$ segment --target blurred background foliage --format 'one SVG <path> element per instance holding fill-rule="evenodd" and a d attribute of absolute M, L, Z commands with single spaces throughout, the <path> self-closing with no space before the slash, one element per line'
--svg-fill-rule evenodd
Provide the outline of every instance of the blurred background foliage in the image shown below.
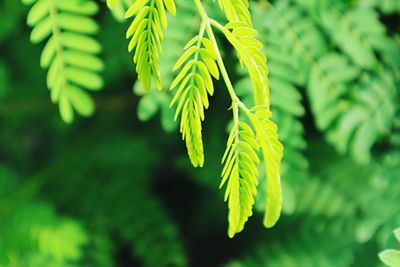
<path fill-rule="evenodd" d="M 285 150 L 282 174 L 284 194 L 284 214 L 275 229 L 264 230 L 259 220 L 251 220 L 243 233 L 231 240 L 226 236 L 227 212 L 219 190 L 219 156 L 224 150 L 229 120 L 227 93 L 220 81 L 204 126 L 206 164 L 203 169 L 193 169 L 186 158 L 184 145 L 179 139 L 169 106 L 170 96 L 168 90 L 144 94 L 136 79 L 124 36 L 126 25 L 122 19 L 123 10 L 130 0 L 121 0 L 121 9 L 111 16 L 104 2 L 98 0 L 101 10 L 95 18 L 101 29 L 97 37 L 103 47 L 105 89 L 94 96 L 97 107 L 96 114 L 88 119 L 79 118 L 70 126 L 62 122 L 55 106 L 50 103 L 45 83 L 45 72 L 38 67 L 42 47 L 30 44 L 26 16 L 28 8 L 16 0 L 1 0 L 0 5 L 0 246 L 0 267 L 39 267 L 78 266 L 97 267 L 130 266 L 160 267 L 164 266 L 295 267 L 367 267 L 384 266 L 377 257 L 380 251 L 399 248 L 392 230 L 400 226 L 400 4 L 397 0 L 299 0 L 251 1 L 251 8 L 254 22 L 266 47 L 269 63 L 273 112 Z M 199 19 L 190 0 L 177 0 L 178 15 L 169 19 L 161 62 L 164 87 L 168 88 L 173 76 L 170 70 L 185 44 L 197 30 Z M 235 81 L 238 94 L 246 101 L 251 101 L 249 82 L 234 59 L 231 48 L 225 43 L 224 55 Z M 212 1 L 207 1 L 213 17 L 223 18 Z M 261 217 L 264 207 L 258 200 L 254 217 Z M 257 198 L 264 199 L 261 191 Z"/>

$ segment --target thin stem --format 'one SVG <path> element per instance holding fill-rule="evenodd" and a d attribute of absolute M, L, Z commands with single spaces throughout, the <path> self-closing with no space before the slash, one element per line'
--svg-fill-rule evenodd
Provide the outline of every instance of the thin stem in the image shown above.
<path fill-rule="evenodd" d="M 199 57 L 199 50 L 201 47 L 202 38 L 203 38 L 205 32 L 207 21 L 203 19 L 201 23 L 201 24 L 199 32 L 199 37 L 200 37 L 196 44 L 197 50 L 197 51 L 194 56 L 194 60 L 197 61 Z M 195 67 L 193 68 L 196 68 L 196 65 L 194 65 Z"/>
<path fill-rule="evenodd" d="M 215 37 L 210 24 L 207 20 L 206 30 L 214 47 L 216 51 L 217 57 L 217 62 L 219 66 L 221 73 L 227 87 L 227 89 L 230 95 L 233 102 L 235 103 L 240 102 L 240 101 L 235 92 L 231 81 L 228 74 L 221 55 L 219 52 L 219 48 Z"/>
<path fill-rule="evenodd" d="M 202 19 L 208 19 L 208 16 L 201 2 L 201 0 L 194 0 L 194 1 L 196 8 L 198 11 Z"/>
<path fill-rule="evenodd" d="M 219 48 L 215 37 L 210 23 L 210 19 L 207 14 L 200 0 L 194 0 L 197 9 L 201 17 L 205 22 L 206 26 L 206 31 L 212 43 L 217 55 L 217 63 L 220 69 L 221 74 L 225 82 L 228 91 L 233 103 L 233 110 L 237 109 L 237 103 L 240 102 L 240 101 L 235 92 L 233 88 L 232 82 L 231 82 L 225 66 L 221 55 L 219 52 Z"/>

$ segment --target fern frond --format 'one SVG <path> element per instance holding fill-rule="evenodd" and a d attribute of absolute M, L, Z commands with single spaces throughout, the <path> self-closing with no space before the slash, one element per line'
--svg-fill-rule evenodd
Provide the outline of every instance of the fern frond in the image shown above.
<path fill-rule="evenodd" d="M 308 161 L 303 152 L 307 145 L 304 135 L 304 128 L 301 121 L 301 117 L 305 114 L 305 108 L 303 107 L 302 98 L 298 85 L 302 85 L 305 81 L 305 68 L 302 68 L 302 63 L 305 59 L 301 57 L 292 49 L 293 43 L 282 40 L 286 35 L 279 32 L 275 32 L 276 28 L 270 25 L 277 22 L 271 16 L 274 10 L 270 9 L 266 10 L 262 3 L 253 5 L 252 13 L 254 20 L 254 27 L 259 31 L 261 40 L 266 44 L 265 52 L 268 59 L 269 74 L 271 97 L 271 108 L 273 115 L 273 119 L 279 127 L 279 137 L 285 148 L 282 163 L 283 212 L 290 214 L 294 212 L 297 206 L 296 199 L 296 189 L 305 182 L 307 175 Z M 248 107 L 254 104 L 252 97 L 251 80 L 247 77 L 238 82 L 235 87 L 238 95 Z M 256 202 L 255 207 L 257 211 L 265 212 L 265 202 L 266 192 L 261 189 L 256 196 Z M 260 187 L 266 186 L 266 179 L 260 179 Z M 265 174 L 262 169 L 258 178 L 263 178 Z"/>
<path fill-rule="evenodd" d="M 60 112 L 62 119 L 68 123 L 72 122 L 74 118 L 74 110 L 83 116 L 89 116 L 93 114 L 95 108 L 92 98 L 88 95 L 84 89 L 89 90 L 98 90 L 102 88 L 103 84 L 102 78 L 98 74 L 103 68 L 103 62 L 96 56 L 101 50 L 101 46 L 91 35 L 97 33 L 98 27 L 96 23 L 90 16 L 95 15 L 98 11 L 98 7 L 96 3 L 92 1 L 83 2 L 79 0 L 62 0 L 58 1 L 50 0 L 24 0 L 24 3 L 30 4 L 34 3 L 28 15 L 27 22 L 33 28 L 30 39 L 34 43 L 38 43 L 48 39 L 41 56 L 40 64 L 42 68 L 48 69 L 47 80 L 47 85 L 51 91 L 51 96 L 52 102 L 59 104 Z"/>
<path fill-rule="evenodd" d="M 154 79 L 157 87 L 160 91 L 162 88 L 159 62 L 160 54 L 162 50 L 161 43 L 163 40 L 163 31 L 167 26 L 166 8 L 173 16 L 176 12 L 174 0 L 139 0 L 134 2 L 126 12 L 125 17 L 128 18 L 135 16 L 126 34 L 126 38 L 131 38 L 128 48 L 129 52 L 135 49 L 133 60 L 136 65 L 136 70 L 138 74 L 138 79 L 142 84 L 143 88 L 147 91 L 151 90 L 152 79 Z"/>
<path fill-rule="evenodd" d="M 288 81 L 278 76 L 272 72 L 275 69 L 271 69 L 271 74 L 270 78 L 271 82 L 271 109 L 273 113 L 273 118 L 279 127 L 279 137 L 285 148 L 282 163 L 282 179 L 284 191 L 282 196 L 288 195 L 283 200 L 283 212 L 292 213 L 296 207 L 296 203 L 291 201 L 290 195 L 293 191 L 293 189 L 303 182 L 307 173 L 308 161 L 303 152 L 306 147 L 306 142 L 303 137 L 304 129 L 299 117 L 303 112 L 303 108 L 301 104 L 301 97 L 294 85 Z M 253 102 L 251 88 L 251 83 L 248 78 L 244 78 L 237 83 L 236 87 L 238 94 L 244 101 L 247 105 L 251 106 Z M 260 190 L 256 197 L 256 210 L 265 212 L 265 203 L 266 191 Z M 264 171 L 260 169 L 260 187 L 267 186 L 267 181 L 263 178 L 266 175 Z M 291 71 L 291 67 L 275 60 L 269 61 L 284 65 L 287 71 Z M 261 165 L 265 164 L 262 161 Z"/>
<path fill-rule="evenodd" d="M 162 44 L 163 51 L 168 51 L 168 53 L 162 53 L 160 59 L 160 71 L 163 88 L 169 88 L 175 76 L 173 71 L 173 67 L 177 60 L 179 59 L 186 44 L 191 38 L 197 34 L 198 30 L 198 24 L 201 22 L 191 1 L 187 0 L 177 0 L 176 3 L 180 11 L 174 16 L 170 16 L 168 23 L 168 27 L 164 33 L 165 40 Z M 143 89 L 140 82 L 137 81 L 134 86 L 135 92 L 137 95 L 141 96 L 137 110 L 139 119 L 146 121 L 155 116 L 159 110 L 160 115 L 161 125 L 165 131 L 170 132 L 177 128 L 177 124 L 174 120 L 174 111 L 169 106 L 170 103 L 173 96 L 172 92 L 168 90 L 160 92 L 153 85 L 151 91 L 146 93 Z M 186 35 L 182 35 L 183 31 Z"/>
<path fill-rule="evenodd" d="M 268 70 L 266 62 L 266 57 L 263 52 L 263 44 L 255 38 L 258 34 L 256 30 L 243 22 L 231 22 L 224 27 L 220 28 L 236 50 L 241 63 L 245 65 L 251 79 L 253 87 L 255 102 L 256 105 L 261 105 L 270 104 L 268 73 Z"/>
<path fill-rule="evenodd" d="M 243 22 L 250 26 L 252 25 L 251 16 L 249 9 L 249 4 L 248 0 L 218 0 L 219 5 L 224 12 L 227 18 L 230 22 L 233 22 L 238 21 Z"/>
<path fill-rule="evenodd" d="M 257 192 L 258 178 L 258 174 L 257 165 L 260 161 L 256 153 L 259 149 L 253 129 L 245 122 L 240 120 L 234 123 L 227 142 L 227 147 L 222 160 L 224 167 L 221 175 L 222 177 L 220 188 L 227 182 L 227 187 L 225 195 L 225 201 L 228 200 L 229 214 L 228 218 L 229 226 L 228 235 L 232 238 L 235 234 L 242 231 L 247 220 L 252 214 L 252 208 L 254 204 L 254 196 Z"/>
<path fill-rule="evenodd" d="M 219 78 L 219 72 L 216 62 L 216 53 L 209 39 L 203 36 L 204 32 L 204 27 L 199 34 L 189 41 L 185 47 L 185 51 L 175 64 L 174 70 L 181 68 L 181 70 L 171 85 L 171 89 L 177 88 L 174 96 L 171 102 L 170 106 L 177 104 L 175 115 L 175 120 L 180 116 L 181 120 L 180 125 L 180 130 L 183 139 L 186 143 L 188 153 L 193 166 L 198 167 L 202 167 L 204 162 L 202 135 L 202 128 L 201 123 L 204 119 L 204 110 L 209 107 L 208 94 L 213 96 L 214 88 L 211 76 L 217 79 Z"/>
<path fill-rule="evenodd" d="M 278 220 L 280 216 L 282 205 L 282 194 L 280 177 L 281 165 L 280 167 L 283 154 L 283 147 L 279 140 L 276 124 L 271 119 L 272 114 L 269 109 L 269 106 L 265 105 L 259 105 L 252 108 L 251 116 L 249 112 L 249 118 L 254 127 L 259 145 L 264 159 L 264 163 L 266 170 L 267 187 L 266 210 L 264 218 L 264 223 L 265 227 L 269 228 L 274 226 Z"/>
<path fill-rule="evenodd" d="M 232 237 L 236 232 L 240 232 L 243 228 L 244 224 L 252 213 L 251 209 L 254 202 L 254 196 L 257 191 L 255 188 L 258 183 L 257 177 L 258 173 L 256 164 L 260 163 L 255 150 L 260 150 L 263 157 L 267 184 L 266 192 L 264 225 L 268 228 L 274 227 L 280 216 L 282 207 L 282 193 L 280 177 L 280 168 L 283 152 L 283 147 L 279 140 L 277 132 L 277 127 L 271 119 L 272 114 L 268 105 L 258 105 L 249 110 L 243 103 L 239 102 L 238 107 L 244 112 L 251 123 L 252 127 L 244 123 L 238 119 L 237 107 L 234 105 L 234 127 L 229 136 L 226 150 L 223 158 L 224 168 L 222 174 L 222 180 L 221 187 L 229 177 L 225 198 L 226 200 L 229 196 L 229 224 L 230 222 L 229 235 Z M 240 154 L 240 151 L 245 151 L 245 153 Z"/>

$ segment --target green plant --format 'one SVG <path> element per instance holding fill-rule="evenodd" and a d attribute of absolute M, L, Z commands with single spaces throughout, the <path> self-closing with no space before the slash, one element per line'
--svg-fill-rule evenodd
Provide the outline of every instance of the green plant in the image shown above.
<path fill-rule="evenodd" d="M 306 0 L 200 1 L 204 10 L 192 0 L 175 0 L 176 15 L 170 13 L 163 1 L 103 0 L 37 0 L 28 7 L 15 0 L 2 0 L 0 4 L 0 151 L 0 187 L 0 266 L 80 266 L 84 267 L 143 266 L 284 266 L 369 267 L 384 266 L 378 254 L 390 247 L 393 255 L 398 243 L 391 232 L 400 226 L 399 190 L 400 156 L 400 49 L 399 5 L 397 0 Z M 82 51 L 86 55 L 101 61 L 101 71 L 82 67 L 91 61 L 75 59 L 73 67 L 95 74 L 103 81 L 105 89 L 92 94 L 89 101 L 78 110 L 71 99 L 75 123 L 66 125 L 55 111 L 59 106 L 49 104 L 46 87 L 46 75 L 57 62 L 55 57 L 49 61 L 49 68 L 40 69 L 37 65 L 53 37 L 52 33 L 42 40 L 43 48 L 26 41 L 30 30 L 25 21 L 26 14 L 39 14 L 41 18 L 32 28 L 46 31 L 51 13 L 36 8 L 54 3 L 61 18 L 78 16 L 92 21 L 96 28 L 81 23 L 75 28 L 58 17 L 50 23 L 60 26 L 61 32 L 95 40 L 96 45 L 83 45 L 84 49 L 101 48 L 101 54 Z M 282 153 L 281 172 L 282 214 L 275 227 L 266 231 L 259 223 L 267 213 L 266 225 L 272 224 L 278 216 L 280 205 L 267 206 L 272 180 L 269 165 L 277 163 L 279 156 L 269 161 L 262 129 L 270 128 L 271 143 L 276 141 L 275 129 L 283 148 L 276 142 L 276 154 Z M 136 45 L 132 51 L 139 69 L 140 81 L 134 73 L 135 66 L 126 48 L 133 39 L 124 37 L 132 22 L 142 23 L 135 15 L 125 19 L 125 12 L 141 2 L 147 20 L 160 19 L 149 32 L 137 31 L 145 46 Z M 224 235 L 228 217 L 228 237 L 246 228 L 241 235 L 232 240 Z M 188 147 L 180 146 L 177 130 L 182 132 Z M 82 15 L 85 6 L 96 7 L 91 14 Z M 260 61 L 252 65 L 248 52 Z M 143 66 L 150 66 L 150 75 L 143 74 Z M 93 80 L 86 76 L 83 81 L 91 86 Z M 214 190 L 219 185 L 226 186 L 226 191 Z M 151 66 L 139 62 L 151 58 Z M 155 32 L 164 40 L 151 39 Z M 89 88 L 82 85 L 79 89 L 86 94 Z M 74 115 L 83 111 L 86 120 Z M 64 47 L 67 52 L 77 52 L 75 48 Z M 67 85 L 75 84 L 76 75 Z M 228 207 L 222 202 L 225 193 Z M 225 165 L 217 167 L 223 157 Z M 246 222 L 251 214 L 256 219 Z M 162 3 L 165 15 L 159 12 Z M 259 99 L 269 100 L 262 104 Z"/>
<path fill-rule="evenodd" d="M 253 156 L 258 164 L 258 159 L 249 142 L 253 142 L 252 130 L 248 130 L 249 138 L 242 138 L 238 129 L 240 121 L 239 112 L 243 112 L 251 122 L 256 134 L 255 138 L 260 143 L 263 156 L 266 161 L 268 182 L 266 212 L 264 223 L 266 227 L 272 227 L 279 218 L 281 206 L 280 171 L 280 163 L 282 152 L 282 148 L 278 140 L 276 125 L 269 120 L 269 95 L 266 60 L 262 50 L 262 43 L 254 37 L 258 34 L 252 27 L 247 1 L 230 2 L 226 1 L 219 1 L 220 6 L 230 21 L 225 27 L 209 17 L 200 0 L 194 2 L 201 19 L 199 34 L 189 41 L 185 47 L 185 51 L 174 66 L 174 70 L 181 69 L 171 85 L 171 89 L 176 89 L 175 95 L 171 102 L 171 106 L 176 105 L 175 119 L 181 117 L 180 130 L 183 138 L 186 142 L 189 157 L 194 167 L 203 166 L 204 160 L 202 137 L 202 122 L 205 118 L 204 111 L 209 105 L 208 94 L 212 96 L 214 92 L 212 77 L 219 80 L 220 72 L 231 97 L 234 123 L 227 145 L 227 150 L 223 160 L 225 166 L 222 175 L 223 179 L 221 186 L 228 180 L 227 191 L 225 200 L 229 200 L 228 204 L 230 212 L 229 219 L 229 236 L 233 237 L 235 233 L 240 232 L 248 217 L 252 215 L 253 197 L 257 191 L 257 172 L 252 170 L 257 167 L 248 158 Z M 139 80 L 146 91 L 150 91 L 153 78 L 158 89 L 162 88 L 161 76 L 159 68 L 159 60 L 163 35 L 162 29 L 167 27 L 165 8 L 172 14 L 176 13 L 174 1 L 135 1 L 126 12 L 126 17 L 136 16 L 127 32 L 127 37 L 131 39 L 128 50 L 135 50 L 134 59 Z M 250 111 L 240 100 L 236 94 L 226 69 L 213 31 L 213 27 L 221 31 L 237 52 L 239 59 L 247 69 L 252 83 L 255 101 L 254 111 Z"/>
<path fill-rule="evenodd" d="M 73 121 L 75 111 L 84 116 L 89 116 L 93 114 L 94 110 L 94 102 L 84 90 L 98 90 L 102 88 L 103 84 L 102 77 L 97 73 L 103 69 L 103 62 L 96 56 L 101 50 L 101 46 L 91 35 L 97 33 L 98 27 L 94 20 L 89 17 L 97 14 L 98 8 L 96 3 L 92 1 L 88 1 L 84 2 L 80 0 L 65 1 L 43 0 L 23 0 L 23 3 L 33 5 L 27 17 L 27 23 L 34 28 L 29 39 L 34 43 L 38 43 L 48 39 L 41 56 L 40 63 L 42 68 L 48 69 L 47 80 L 47 85 L 51 91 L 51 101 L 59 104 L 60 114 L 64 121 L 68 123 Z"/>
<path fill-rule="evenodd" d="M 264 223 L 266 227 L 274 226 L 280 215 L 282 201 L 280 179 L 280 163 L 282 156 L 282 147 L 278 140 L 277 127 L 271 120 L 269 92 L 266 59 L 262 49 L 263 45 L 256 37 L 258 33 L 252 26 L 248 1 L 231 2 L 222 0 L 218 2 L 229 22 L 226 26 L 209 17 L 201 1 L 193 1 L 201 20 L 199 33 L 185 45 L 183 53 L 172 69 L 180 71 L 171 85 L 171 90 L 176 89 L 170 106 L 176 106 L 175 119 L 181 118 L 180 129 L 187 148 L 189 157 L 194 167 L 203 167 L 204 157 L 202 135 L 202 122 L 205 118 L 204 112 L 209 106 L 208 93 L 211 97 L 214 92 L 212 77 L 218 80 L 221 74 L 231 98 L 234 124 L 228 141 L 227 148 L 223 161 L 224 167 L 221 186 L 227 181 L 227 191 L 225 199 L 228 203 L 230 214 L 228 219 L 230 227 L 229 236 L 233 237 L 235 233 L 242 231 L 244 224 L 251 215 L 258 184 L 256 166 L 259 162 L 258 157 L 253 149 L 259 149 L 249 142 L 259 143 L 266 168 L 267 183 L 266 212 Z M 24 1 L 25 4 L 34 4 L 28 16 L 28 24 L 34 27 L 31 37 L 31 42 L 39 42 L 51 35 L 41 57 L 41 66 L 49 69 L 47 83 L 52 92 L 52 101 L 60 103 L 60 112 L 64 121 L 69 122 L 73 121 L 73 108 L 84 116 L 92 115 L 94 108 L 92 101 L 79 86 L 95 90 L 101 88 L 102 82 L 95 72 L 102 69 L 103 63 L 89 53 L 98 53 L 100 45 L 93 39 L 67 31 L 77 32 L 81 34 L 94 34 L 98 27 L 87 16 L 95 14 L 98 7 L 91 1 L 84 3 L 79 0 L 70 2 L 46 0 L 36 1 Z M 125 13 L 126 18 L 134 18 L 126 33 L 126 37 L 131 39 L 127 50 L 134 51 L 133 60 L 143 89 L 149 92 L 154 81 L 157 89 L 161 90 L 160 55 L 162 51 L 163 31 L 168 25 L 166 10 L 175 16 L 176 9 L 174 0 L 139 0 L 131 3 Z M 236 51 L 239 60 L 245 66 L 252 84 L 254 96 L 254 104 L 249 110 L 236 94 L 223 61 L 213 28 L 222 32 Z M 118 15 L 129 2 L 107 0 L 107 5 Z M 240 112 L 249 120 L 251 127 L 244 123 L 244 118 L 238 116 Z M 239 130 L 240 123 L 248 128 Z M 248 158 L 253 156 L 253 162 Z"/>

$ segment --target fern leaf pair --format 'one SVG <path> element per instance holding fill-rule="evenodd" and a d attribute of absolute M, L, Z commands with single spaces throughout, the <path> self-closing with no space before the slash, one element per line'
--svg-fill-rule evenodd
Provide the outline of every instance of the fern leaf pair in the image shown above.
<path fill-rule="evenodd" d="M 203 166 L 204 160 L 202 137 L 202 128 L 201 123 L 204 119 L 204 109 L 209 108 L 208 94 L 213 95 L 214 89 L 211 76 L 217 79 L 219 78 L 219 72 L 216 62 L 216 53 L 209 39 L 204 37 L 200 34 L 189 41 L 185 47 L 185 51 L 174 66 L 174 70 L 181 68 L 181 70 L 171 85 L 171 89 L 177 88 L 174 96 L 171 102 L 171 106 L 177 104 L 175 115 L 175 121 L 179 116 L 181 117 L 180 130 L 182 137 L 186 142 L 189 157 L 194 167 Z"/>
<path fill-rule="evenodd" d="M 267 188 L 266 211 L 264 219 L 264 225 L 268 228 L 274 226 L 280 216 L 282 201 L 282 195 L 280 181 L 280 164 L 283 152 L 283 148 L 278 139 L 277 127 L 270 119 L 272 115 L 267 105 L 259 105 L 249 110 L 240 102 L 239 106 L 246 115 L 251 124 L 250 125 L 239 118 L 237 114 L 238 110 L 234 108 L 235 117 L 234 124 L 229 136 L 225 153 L 222 160 L 224 167 L 222 173 L 222 178 L 221 187 L 227 182 L 225 201 L 228 200 L 229 214 L 229 236 L 233 237 L 235 233 L 242 231 L 245 223 L 252 214 L 252 208 L 254 204 L 254 197 L 257 193 L 258 177 L 258 172 L 257 165 L 261 162 L 256 152 L 260 151 L 263 157 L 266 170 Z"/>
<path fill-rule="evenodd" d="M 266 210 L 264 220 L 264 225 L 268 228 L 273 227 L 278 220 L 280 216 L 282 204 L 282 196 L 280 180 L 280 168 L 283 152 L 283 147 L 279 140 L 276 124 L 271 119 L 272 114 L 269 109 L 269 106 L 265 105 L 259 105 L 252 108 L 252 112 L 253 116 L 250 116 L 250 120 L 254 126 L 257 136 L 258 143 L 259 143 L 264 160 L 264 166 L 266 169 L 267 189 Z"/>
<path fill-rule="evenodd" d="M 83 116 L 90 116 L 94 111 L 94 103 L 91 97 L 86 93 L 85 89 L 95 91 L 101 89 L 103 85 L 102 79 L 98 73 L 103 70 L 103 63 L 96 55 L 102 50 L 100 45 L 91 35 L 98 33 L 98 27 L 94 20 L 89 17 L 95 15 L 98 11 L 98 7 L 96 3 L 92 1 L 83 2 L 79 0 L 22 0 L 26 4 L 33 4 L 28 16 L 28 24 L 33 27 L 30 39 L 34 43 L 38 43 L 48 39 L 41 56 L 40 64 L 42 68 L 48 69 L 47 80 L 47 84 L 51 92 L 51 98 L 53 102 L 59 103 L 60 113 L 63 120 L 68 123 L 73 121 L 74 117 L 74 110 Z"/>
<path fill-rule="evenodd" d="M 167 26 L 166 8 L 172 15 L 176 13 L 175 4 L 173 0 L 137 0 L 130 6 L 125 15 L 126 18 L 135 17 L 127 31 L 126 36 L 128 38 L 132 37 L 128 47 L 129 51 L 135 50 L 133 60 L 136 65 L 136 70 L 138 74 L 138 78 L 145 90 L 148 91 L 151 89 L 152 79 L 154 79 L 157 87 L 160 91 L 162 89 L 161 78 L 159 67 L 159 62 L 160 54 L 162 50 L 161 45 L 163 38 L 163 31 Z"/>
<path fill-rule="evenodd" d="M 218 1 L 230 21 L 225 27 L 214 20 L 209 18 L 200 0 L 196 0 L 195 5 L 202 19 L 200 33 L 190 40 L 185 47 L 183 55 L 177 60 L 173 70 L 181 69 L 171 85 L 171 90 L 176 90 L 169 106 L 176 106 L 174 120 L 180 119 L 180 131 L 185 142 L 190 160 L 194 167 L 202 167 L 204 163 L 204 157 L 202 135 L 202 122 L 205 117 L 205 111 L 209 106 L 208 96 L 213 95 L 214 89 L 212 78 L 219 79 L 220 71 L 228 88 L 234 107 L 234 114 L 238 115 L 239 105 L 246 114 L 251 123 L 253 129 L 243 121 L 234 120 L 236 124 L 228 140 L 228 146 L 223 161 L 225 165 L 222 175 L 222 181 L 221 186 L 228 184 L 225 199 L 229 201 L 229 236 L 232 237 L 243 229 L 245 223 L 252 213 L 258 180 L 258 174 L 257 165 L 260 161 L 257 155 L 258 143 L 265 162 L 268 184 L 266 215 L 264 221 L 265 227 L 273 227 L 280 215 L 282 201 L 280 181 L 280 163 L 282 156 L 282 145 L 278 142 L 277 127 L 270 119 L 271 113 L 269 108 L 268 71 L 262 43 L 256 39 L 257 31 L 252 27 L 247 1 Z M 150 90 L 154 78 L 157 88 L 162 89 L 161 78 L 159 68 L 159 56 L 161 52 L 161 42 L 163 38 L 163 30 L 167 25 L 164 3 L 170 13 L 175 14 L 175 7 L 171 5 L 172 1 L 150 0 L 138 0 L 127 10 L 126 17 L 136 16 L 128 30 L 127 37 L 132 37 L 128 50 L 135 50 L 134 60 L 139 79 L 144 89 Z M 256 107 L 249 111 L 237 97 L 224 65 L 213 31 L 212 25 L 222 31 L 238 53 L 239 60 L 246 67 L 252 83 Z"/>
<path fill-rule="evenodd" d="M 260 161 L 256 152 L 259 148 L 253 129 L 244 121 L 240 121 L 235 123 L 230 133 L 227 143 L 227 148 L 223 157 L 222 162 L 224 166 L 221 176 L 222 180 L 220 188 L 227 182 L 227 187 L 225 195 L 225 201 L 229 200 L 228 202 L 229 214 L 228 218 L 229 226 L 228 233 L 229 237 L 233 237 L 237 233 L 243 230 L 245 223 L 252 214 L 252 208 L 254 204 L 254 196 L 257 192 L 258 178 L 258 172 L 257 165 Z"/>
<path fill-rule="evenodd" d="M 160 61 L 160 69 L 163 88 L 169 88 L 172 82 L 175 77 L 175 73 L 172 71 L 173 67 L 182 54 L 183 49 L 189 40 L 198 33 L 198 24 L 193 22 L 199 22 L 195 8 L 190 0 L 177 0 L 175 5 L 179 6 L 180 10 L 175 16 L 171 16 L 168 21 L 168 27 L 164 32 L 164 41 L 162 45 L 163 50 L 168 52 L 161 54 Z M 162 128 L 167 132 L 171 132 L 177 129 L 177 124 L 174 120 L 174 110 L 169 107 L 173 95 L 171 91 L 167 90 L 162 92 L 157 91 L 153 84 L 151 91 L 147 93 L 142 87 L 140 82 L 136 81 L 134 87 L 134 93 L 140 97 L 137 109 L 138 118 L 143 121 L 147 121 L 159 114 Z M 186 33 L 183 37 L 181 33 Z"/>
<path fill-rule="evenodd" d="M 270 99 L 269 94 L 268 70 L 266 62 L 266 57 L 263 52 L 263 44 L 255 37 L 259 34 L 255 29 L 242 22 L 231 22 L 221 29 L 225 35 L 237 52 L 240 62 L 245 65 L 251 79 L 253 87 L 255 102 L 256 105 L 260 105 L 269 104 Z"/>

